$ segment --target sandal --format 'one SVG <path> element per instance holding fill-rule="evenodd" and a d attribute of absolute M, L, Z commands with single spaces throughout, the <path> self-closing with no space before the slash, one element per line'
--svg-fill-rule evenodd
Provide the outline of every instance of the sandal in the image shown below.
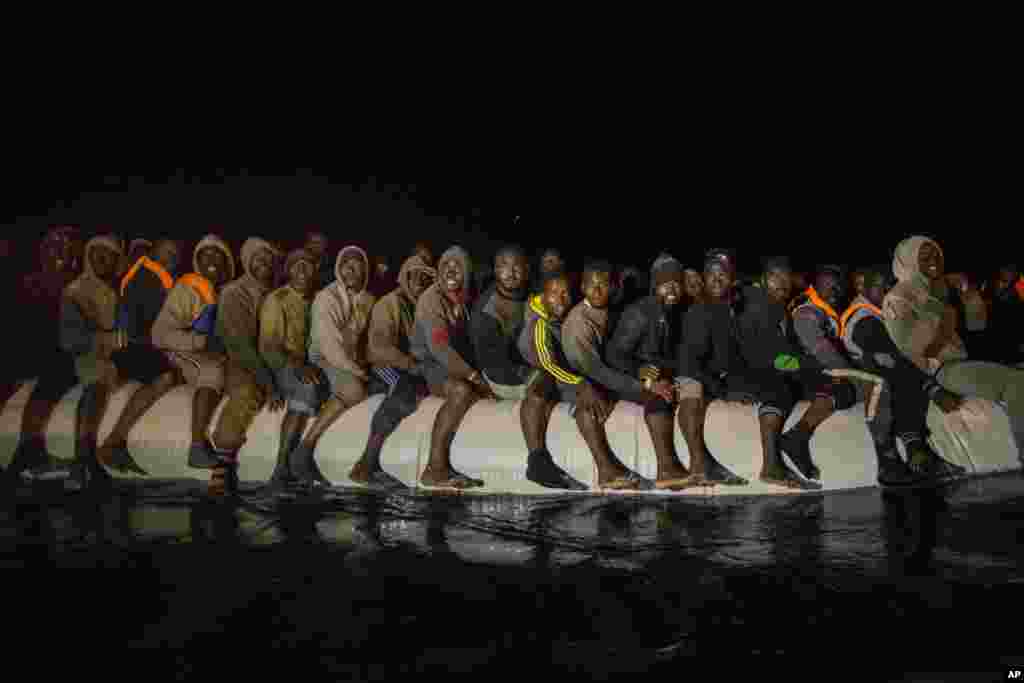
<path fill-rule="evenodd" d="M 655 490 L 657 484 L 632 471 L 627 471 L 627 473 L 604 484 L 599 484 L 597 488 L 601 491 Z"/>
<path fill-rule="evenodd" d="M 451 469 L 452 474 L 448 479 L 430 484 L 419 481 L 419 487 L 427 490 L 450 491 L 459 491 L 481 487 L 485 484 L 482 480 L 474 479 Z"/>
<path fill-rule="evenodd" d="M 779 478 L 770 476 L 760 476 L 759 479 L 762 482 L 791 489 L 804 490 L 819 490 L 823 488 L 822 484 L 817 482 L 801 479 L 787 469 L 783 477 Z"/>
<path fill-rule="evenodd" d="M 697 486 L 701 485 L 703 479 L 701 475 L 690 474 L 686 476 L 668 479 L 661 479 L 655 480 L 655 489 L 660 490 L 680 491 Z"/>

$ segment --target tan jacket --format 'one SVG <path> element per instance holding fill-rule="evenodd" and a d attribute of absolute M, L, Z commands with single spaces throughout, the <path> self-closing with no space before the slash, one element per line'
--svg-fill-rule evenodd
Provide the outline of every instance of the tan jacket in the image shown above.
<path fill-rule="evenodd" d="M 264 301 L 260 315 L 259 350 L 268 365 L 275 371 L 287 367 L 298 367 L 306 364 L 306 356 L 310 326 L 310 302 L 295 290 L 286 285 L 269 294 Z"/>

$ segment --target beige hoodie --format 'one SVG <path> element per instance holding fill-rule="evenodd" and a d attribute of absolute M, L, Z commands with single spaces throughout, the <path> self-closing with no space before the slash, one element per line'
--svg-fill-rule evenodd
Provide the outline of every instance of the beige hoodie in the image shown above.
<path fill-rule="evenodd" d="M 403 263 L 398 276 L 399 286 L 394 290 L 380 299 L 373 308 L 369 325 L 368 340 L 368 360 L 375 366 L 409 369 L 415 365 L 415 360 L 410 353 L 410 341 L 414 330 L 416 301 L 412 297 L 410 279 L 422 273 L 427 273 L 432 279 L 436 279 L 436 270 L 426 264 L 420 256 L 412 255 Z"/>
<path fill-rule="evenodd" d="M 89 240 L 84 249 L 83 273 L 66 286 L 62 295 L 62 310 L 79 312 L 72 315 L 61 314 L 61 327 L 62 344 L 67 348 L 81 349 L 85 344 L 91 344 L 91 351 L 102 359 L 109 359 L 111 354 L 117 347 L 117 333 L 114 329 L 119 298 L 117 292 L 110 284 L 95 275 L 90 258 L 91 251 L 98 246 L 105 246 L 120 256 L 124 254 L 120 242 L 114 236 L 102 235 Z M 81 319 L 92 329 L 90 341 L 82 336 L 86 331 L 71 323 L 73 319 Z"/>
<path fill-rule="evenodd" d="M 370 264 L 366 253 L 359 247 L 349 246 L 342 249 L 337 256 L 335 267 L 335 281 L 316 294 L 312 307 L 309 358 L 314 363 L 324 363 L 346 370 L 359 377 L 366 378 L 368 365 L 366 347 L 368 326 L 371 312 L 376 300 L 366 289 L 370 274 Z M 364 265 L 365 275 L 360 287 L 354 291 L 347 287 L 341 277 L 341 264 L 352 253 L 359 256 Z"/>
<path fill-rule="evenodd" d="M 206 348 L 209 335 L 192 332 L 192 325 L 208 304 L 195 288 L 186 284 L 190 278 L 197 278 L 210 284 L 199 272 L 198 255 L 203 248 L 210 246 L 218 248 L 225 254 L 228 266 L 227 282 L 235 279 L 235 263 L 230 248 L 222 239 L 215 235 L 207 235 L 197 245 L 193 254 L 193 265 L 196 272 L 183 276 L 170 291 L 162 309 L 153 326 L 151 334 L 153 344 L 158 348 L 188 352 L 200 351 Z M 216 305 L 216 292 L 212 291 L 213 299 L 212 304 Z"/>
<path fill-rule="evenodd" d="M 886 328 L 897 347 L 922 370 L 932 374 L 946 361 L 967 359 L 966 349 L 956 329 L 957 314 L 954 308 L 946 303 L 946 284 L 941 281 L 933 283 L 920 271 L 919 262 L 920 249 L 929 242 L 942 252 L 940 246 L 926 237 L 914 236 L 903 240 L 896 248 L 893 264 L 893 271 L 899 283 L 885 296 L 882 309 Z"/>

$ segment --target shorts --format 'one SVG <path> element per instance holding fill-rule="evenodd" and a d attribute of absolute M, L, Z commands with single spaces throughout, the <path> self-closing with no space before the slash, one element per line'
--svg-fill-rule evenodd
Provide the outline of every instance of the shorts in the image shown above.
<path fill-rule="evenodd" d="M 275 372 L 275 383 L 282 397 L 287 399 L 288 411 L 301 415 L 312 416 L 316 415 L 324 398 L 324 393 L 321 385 L 301 383 L 292 367 L 286 366 Z"/>
<path fill-rule="evenodd" d="M 139 382 L 143 384 L 151 384 L 160 376 L 176 370 L 175 366 L 170 362 L 164 353 L 147 344 L 130 343 L 127 347 L 114 352 L 111 358 L 121 377 Z"/>
<path fill-rule="evenodd" d="M 186 383 L 196 388 L 207 388 L 219 392 L 223 390 L 225 357 L 219 354 L 206 352 L 163 351 L 165 356 L 170 364 L 180 372 Z"/>
<path fill-rule="evenodd" d="M 325 363 L 316 365 L 321 371 L 326 379 L 330 395 L 344 398 L 358 395 L 366 392 L 367 381 L 349 371 Z"/>
<path fill-rule="evenodd" d="M 526 382 L 520 385 L 505 385 L 494 382 L 487 377 L 486 373 L 481 373 L 495 395 L 502 400 L 524 400 L 530 387 L 537 378 L 541 371 L 537 369 L 533 369 L 528 376 Z"/>

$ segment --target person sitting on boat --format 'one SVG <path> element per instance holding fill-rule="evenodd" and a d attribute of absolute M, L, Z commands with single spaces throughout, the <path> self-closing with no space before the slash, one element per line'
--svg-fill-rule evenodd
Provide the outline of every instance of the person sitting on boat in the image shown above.
<path fill-rule="evenodd" d="M 79 400 L 75 427 L 76 477 L 81 484 L 92 475 L 100 474 L 95 452 L 99 428 L 111 394 L 118 384 L 118 373 L 110 357 L 120 346 L 121 336 L 115 327 L 119 295 L 113 285 L 122 251 L 121 244 L 111 235 L 96 236 L 85 245 L 83 273 L 65 288 L 61 306 L 60 336 L 62 348 L 73 355 L 77 377 L 83 386 L 83 393 Z"/>
<path fill-rule="evenodd" d="M 923 236 L 914 236 L 901 241 L 895 250 L 893 270 L 898 282 L 885 297 L 882 308 L 887 332 L 903 354 L 946 389 L 958 395 L 978 397 L 1005 404 L 1017 445 L 1024 449 L 1024 374 L 1020 369 L 996 363 L 970 360 L 956 328 L 956 312 L 946 301 L 943 252 L 935 241 Z"/>
<path fill-rule="evenodd" d="M 862 369 L 885 380 L 885 389 L 879 400 L 876 415 L 868 421 L 879 460 L 878 482 L 884 485 L 912 484 L 927 478 L 961 474 L 963 469 L 941 460 L 928 444 L 927 415 L 931 399 L 947 414 L 956 410 L 962 405 L 963 398 L 945 389 L 903 356 L 886 331 L 881 308 L 886 293 L 895 284 L 888 267 L 878 266 L 862 270 L 865 277 L 863 293 L 855 298 L 840 320 L 840 336 L 853 362 Z M 894 436 L 903 442 L 907 455 L 907 464 L 903 463 L 896 449 Z"/>
<path fill-rule="evenodd" d="M 416 370 L 425 380 L 432 395 L 446 399 L 436 416 L 432 432 L 430 458 L 421 478 L 421 484 L 429 488 L 464 489 L 484 486 L 483 480 L 469 477 L 455 470 L 450 461 L 450 448 L 456 432 L 464 416 L 475 402 L 482 398 L 495 399 L 494 394 L 477 368 L 469 332 L 469 290 L 472 279 L 472 264 L 467 252 L 459 246 L 452 246 L 438 260 L 438 280 L 425 291 L 417 302 L 411 352 L 417 362 Z"/>
<path fill-rule="evenodd" d="M 192 401 L 191 422 L 191 441 L 188 458 L 189 467 L 213 469 L 220 463 L 206 435 L 213 413 L 219 402 L 224 382 L 225 351 L 222 342 L 214 335 L 219 291 L 224 284 L 235 278 L 235 263 L 230 248 L 218 235 L 209 234 L 194 247 L 192 263 L 194 271 L 181 276 L 170 291 L 152 327 L 151 335 L 154 346 L 162 350 L 176 369 L 175 384 L 186 383 L 195 389 Z M 155 389 L 169 391 L 172 386 L 162 385 Z"/>
<path fill-rule="evenodd" d="M 403 420 L 416 410 L 420 402 L 429 392 L 426 382 L 414 372 L 417 362 L 410 352 L 410 345 L 414 327 L 416 305 L 420 297 L 436 280 L 436 270 L 426 263 L 421 255 L 414 253 L 403 264 L 399 272 L 399 286 L 376 302 L 372 310 L 368 329 L 367 358 L 371 365 L 371 372 L 388 387 L 386 396 L 371 418 L 370 432 L 362 457 L 353 467 L 349 475 L 353 481 L 379 488 L 401 488 L 405 485 L 383 470 L 380 461 L 383 444 Z"/>
<path fill-rule="evenodd" d="M 676 372 L 678 357 L 677 352 L 682 330 L 682 314 L 683 268 L 678 260 L 666 253 L 656 259 L 651 269 L 651 294 L 629 306 L 622 315 L 606 348 L 607 361 L 610 366 L 624 375 L 642 382 L 640 392 L 632 381 L 626 384 L 623 398 L 644 406 L 644 418 L 651 436 L 658 462 L 656 482 L 657 488 L 678 490 L 694 484 L 689 472 L 679 460 L 674 441 L 674 410 L 676 403 L 673 382 Z M 586 309 L 586 313 L 600 313 L 594 309 Z M 563 338 L 568 332 L 563 327 Z"/>
<path fill-rule="evenodd" d="M 247 431 L 265 405 L 273 412 L 284 409 L 285 399 L 277 387 L 273 372 L 259 351 L 260 311 L 266 296 L 274 289 L 275 267 L 281 253 L 274 245 L 256 236 L 245 240 L 240 252 L 242 276 L 224 286 L 219 297 L 215 334 L 224 346 L 227 358 L 224 368 L 224 391 L 228 398 L 210 440 L 217 458 L 228 466 L 214 469 L 211 485 L 234 483 L 228 479 L 237 464 L 237 454 L 245 443 Z"/>
<path fill-rule="evenodd" d="M 20 364 L 26 364 L 21 369 L 26 375 L 38 377 L 22 413 L 19 441 L 6 473 L 12 482 L 23 473 L 45 473 L 53 471 L 54 457 L 47 452 L 44 432 L 58 402 L 78 383 L 73 356 L 61 347 L 59 333 L 62 298 L 65 289 L 79 274 L 82 244 L 79 230 L 71 226 L 57 226 L 49 230 L 39 246 L 40 270 L 23 278 L 16 299 L 26 329 L 32 330 L 32 336 L 25 335 L 25 346 L 7 351 Z"/>
<path fill-rule="evenodd" d="M 525 362 L 516 346 L 524 324 L 524 309 L 528 297 L 529 261 L 525 251 L 517 245 L 508 245 L 497 251 L 494 260 L 494 283 L 478 300 L 470 319 L 470 328 L 474 349 L 484 379 L 499 400 L 520 401 L 521 423 L 528 450 L 526 477 L 530 480 L 547 488 L 585 490 L 589 487 L 572 478 L 555 463 L 546 445 L 546 436 L 551 412 L 558 401 L 553 397 L 554 381 L 549 375 Z"/>
<path fill-rule="evenodd" d="M 788 469 L 780 457 L 779 438 L 787 417 L 795 405 L 793 395 L 781 374 L 774 369 L 755 369 L 744 360 L 753 354 L 744 352 L 734 309 L 735 255 L 731 250 L 716 249 L 707 252 L 704 269 L 706 301 L 692 306 L 687 312 L 683 326 L 684 334 L 680 346 L 676 382 L 680 403 L 678 420 L 689 450 L 691 476 L 714 480 L 720 476 L 713 473 L 723 470 L 710 453 L 704 438 L 704 427 L 709 400 L 717 399 L 756 404 L 760 427 L 763 458 L 759 478 L 763 482 L 796 489 L 821 489 L 821 484 L 800 477 Z"/>
<path fill-rule="evenodd" d="M 319 291 L 334 281 L 335 274 L 330 261 L 330 242 L 326 234 L 317 230 L 313 230 L 306 233 L 305 240 L 301 248 L 308 252 L 316 259 L 317 273 L 314 292 Z M 286 271 L 284 277 L 284 282 L 290 280 Z"/>
<path fill-rule="evenodd" d="M 434 268 L 435 264 L 434 255 L 429 245 L 425 242 L 420 241 L 415 244 L 411 253 L 410 256 L 417 256 L 421 261 L 423 266 L 430 268 Z"/>
<path fill-rule="evenodd" d="M 790 298 L 792 270 L 785 256 L 765 259 L 764 272 L 758 285 L 744 290 L 739 324 L 747 362 L 752 368 L 778 371 L 797 400 L 806 400 L 811 403 L 799 422 L 779 438 L 779 447 L 807 479 L 820 479 L 820 472 L 811 457 L 809 443 L 816 429 L 837 410 L 851 408 L 857 401 L 856 389 L 850 382 L 827 375 L 821 362 L 797 343 L 788 332 L 786 306 Z M 905 483 L 909 477 L 901 459 L 894 462 L 880 460 L 880 475 L 891 483 Z M 869 411 L 870 423 L 877 424 L 874 411 Z M 887 436 L 875 442 L 883 446 L 889 441 Z M 888 451 L 882 448 L 877 451 L 880 459 Z"/>
<path fill-rule="evenodd" d="M 597 487 L 602 490 L 624 490 L 650 487 L 648 482 L 625 466 L 613 453 L 608 442 L 604 424 L 612 411 L 613 403 L 597 384 L 572 368 L 563 345 L 563 322 L 572 307 L 572 288 L 568 274 L 556 272 L 547 275 L 543 281 L 542 293 L 531 297 L 523 329 L 518 341 L 519 352 L 532 366 L 549 374 L 554 380 L 558 400 L 569 403 L 579 430 L 590 450 L 597 469 Z M 595 299 L 599 296 L 607 297 L 608 273 L 598 277 L 598 285 L 590 290 Z M 596 290 L 604 286 L 604 294 L 600 295 Z"/>
<path fill-rule="evenodd" d="M 174 283 L 173 277 L 177 269 L 181 245 L 174 239 L 159 239 L 149 254 L 140 256 L 123 276 L 120 283 L 121 303 L 119 308 L 118 327 L 124 337 L 122 346 L 111 356 L 120 378 L 139 382 L 143 385 L 133 393 L 98 452 L 100 462 L 115 469 L 142 472 L 127 450 L 126 441 L 131 429 L 152 405 L 171 388 L 177 384 L 177 368 L 164 353 L 153 346 L 151 335 L 153 326 Z"/>
<path fill-rule="evenodd" d="M 370 274 L 370 260 L 365 252 L 357 246 L 347 246 L 339 251 L 335 265 L 335 281 L 316 294 L 311 310 L 311 325 L 308 358 L 325 379 L 329 396 L 309 431 L 293 451 L 289 459 L 292 474 L 304 485 L 331 485 L 318 468 L 314 457 L 316 445 L 323 434 L 349 409 L 366 399 L 370 377 L 366 349 L 369 320 L 376 298 L 367 290 Z"/>
<path fill-rule="evenodd" d="M 274 374 L 274 384 L 287 403 L 286 413 L 282 422 L 278 458 L 269 483 L 273 489 L 281 489 L 299 479 L 310 479 L 300 476 L 295 470 L 292 452 L 297 449 L 310 417 L 316 415 L 322 403 L 321 385 L 325 383 L 322 370 L 306 357 L 311 335 L 310 311 L 317 282 L 317 261 L 314 255 L 303 249 L 290 252 L 284 266 L 289 277 L 288 283 L 267 295 L 260 309 L 259 350 L 264 361 Z"/>
<path fill-rule="evenodd" d="M 1008 365 L 1018 366 L 1024 362 L 1024 335 L 1022 335 L 1022 320 L 1024 320 L 1024 297 L 1021 293 L 1024 288 L 1020 285 L 1021 279 L 1018 267 L 1012 264 L 1001 266 L 994 281 L 989 330 L 987 331 L 988 343 L 987 353 L 991 360 Z"/>

